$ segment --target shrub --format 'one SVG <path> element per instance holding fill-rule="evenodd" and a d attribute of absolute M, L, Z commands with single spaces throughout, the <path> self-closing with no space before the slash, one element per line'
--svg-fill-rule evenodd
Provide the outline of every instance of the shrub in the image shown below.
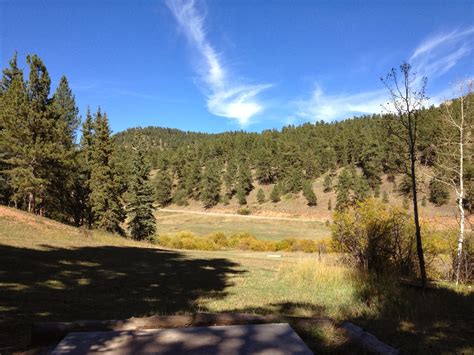
<path fill-rule="evenodd" d="M 251 210 L 249 208 L 245 207 L 242 207 L 238 209 L 237 212 L 240 215 L 249 215 L 251 214 Z"/>
<path fill-rule="evenodd" d="M 260 188 L 257 193 L 257 199 L 258 203 L 262 204 L 263 203 L 265 202 L 265 194 L 263 190 L 263 189 Z"/>
<path fill-rule="evenodd" d="M 298 249 L 297 244 L 297 240 L 294 238 L 286 238 L 282 240 L 277 242 L 277 250 L 286 251 L 297 251 Z"/>
<path fill-rule="evenodd" d="M 433 179 L 430 183 L 429 188 L 429 201 L 437 206 L 441 206 L 447 203 L 449 199 L 449 191 L 445 184 Z"/>
<path fill-rule="evenodd" d="M 188 231 L 180 231 L 173 236 L 163 235 L 153 239 L 153 243 L 157 244 L 163 247 L 192 250 L 208 250 L 210 251 L 228 249 L 260 251 L 302 251 L 308 253 L 313 253 L 319 251 L 321 243 L 327 246 L 327 241 L 320 241 L 316 242 L 312 240 L 289 238 L 279 241 L 263 240 L 259 240 L 253 235 L 249 233 L 237 233 L 227 238 L 224 233 L 220 232 L 210 234 L 205 237 L 199 237 Z"/>
<path fill-rule="evenodd" d="M 304 252 L 309 253 L 313 253 L 317 251 L 318 249 L 317 243 L 312 240 L 303 239 L 298 241 L 298 249 Z"/>
<path fill-rule="evenodd" d="M 397 207 L 390 207 L 375 199 L 370 198 L 346 210 L 335 214 L 332 231 L 333 245 L 335 250 L 344 254 L 349 261 L 365 269 L 379 273 L 396 271 L 401 275 L 409 275 L 416 272 L 416 260 L 414 232 L 414 227 L 409 214 L 405 211 Z"/>
<path fill-rule="evenodd" d="M 220 232 L 215 232 L 217 233 L 212 233 L 206 237 L 213 242 L 217 249 L 223 249 L 227 248 L 229 243 L 228 242 L 227 238 L 224 233 Z"/>

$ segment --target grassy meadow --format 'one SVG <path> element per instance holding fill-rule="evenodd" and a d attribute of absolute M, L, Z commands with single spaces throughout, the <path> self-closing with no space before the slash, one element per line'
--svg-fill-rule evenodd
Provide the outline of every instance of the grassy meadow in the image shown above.
<path fill-rule="evenodd" d="M 414 288 L 401 286 L 389 280 L 381 283 L 340 264 L 334 255 L 323 256 L 321 261 L 317 255 L 298 253 L 281 253 L 281 259 L 268 258 L 265 252 L 223 251 L 181 251 L 160 249 L 150 244 L 134 242 L 120 237 L 96 232 L 87 232 L 15 210 L 0 207 L 0 353 L 7 348 L 22 348 L 27 346 L 31 321 L 62 321 L 82 319 L 115 319 L 156 314 L 182 314 L 196 312 L 246 312 L 250 313 L 332 317 L 336 322 L 335 327 L 296 329 L 316 353 L 354 352 L 348 339 L 337 326 L 337 322 L 350 321 L 366 328 L 382 340 L 406 353 L 470 353 L 474 351 L 473 333 L 474 293 L 468 288 L 438 284 L 424 292 Z"/>
<path fill-rule="evenodd" d="M 330 229 L 322 222 L 317 221 L 266 219 L 256 219 L 243 216 L 220 216 L 188 213 L 168 212 L 158 211 L 155 213 L 157 220 L 157 234 L 174 234 L 181 231 L 189 231 L 199 236 L 205 236 L 217 232 L 222 232 L 228 235 L 244 232 L 249 233 L 262 240 L 280 240 L 291 237 L 316 240 L 330 237 Z"/>

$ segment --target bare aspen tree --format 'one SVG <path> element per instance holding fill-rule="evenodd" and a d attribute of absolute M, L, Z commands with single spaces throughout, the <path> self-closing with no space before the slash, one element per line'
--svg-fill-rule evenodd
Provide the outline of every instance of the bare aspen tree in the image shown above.
<path fill-rule="evenodd" d="M 463 252 L 465 221 L 465 215 L 464 202 L 466 197 L 464 176 L 465 174 L 465 161 L 469 156 L 466 149 L 472 146 L 472 139 L 471 132 L 473 128 L 473 114 L 471 110 L 470 103 L 474 82 L 472 79 L 459 83 L 458 88 L 459 98 L 455 101 L 447 101 L 441 107 L 443 124 L 442 134 L 439 139 L 431 148 L 436 149 L 436 159 L 433 165 L 433 179 L 445 184 L 455 192 L 459 217 L 459 229 L 456 256 L 454 263 L 454 274 L 456 285 L 459 283 Z"/>
<path fill-rule="evenodd" d="M 413 209 L 416 238 L 416 245 L 422 286 L 425 287 L 427 278 L 425 265 L 420 223 L 419 218 L 417 189 L 417 161 L 418 151 L 417 146 L 418 130 L 421 119 L 421 110 L 425 101 L 428 99 L 425 92 L 427 80 L 425 77 L 420 78 L 412 69 L 411 65 L 405 62 L 401 64 L 398 71 L 394 68 L 381 80 L 388 90 L 390 95 L 390 101 L 387 105 L 386 110 L 394 113 L 391 119 L 394 124 L 391 128 L 391 133 L 398 137 L 402 143 L 409 162 L 406 172 L 411 181 Z"/>

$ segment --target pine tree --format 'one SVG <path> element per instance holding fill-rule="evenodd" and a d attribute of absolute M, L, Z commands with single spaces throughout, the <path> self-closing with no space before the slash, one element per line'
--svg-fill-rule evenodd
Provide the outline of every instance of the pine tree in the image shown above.
<path fill-rule="evenodd" d="M 161 171 L 156 174 L 153 180 L 154 194 L 155 201 L 162 207 L 166 206 L 171 202 L 172 198 L 172 180 L 170 175 L 168 171 Z"/>
<path fill-rule="evenodd" d="M 22 75 L 18 73 L 11 77 L 11 82 L 6 79 L 1 82 L 8 88 L 2 95 L 2 147 L 6 148 L 7 158 L 4 162 L 9 166 L 6 172 L 10 178 L 10 183 L 14 193 L 12 197 L 18 207 L 25 203 L 28 212 L 44 212 L 44 205 L 37 208 L 38 203 L 44 202 L 45 193 L 49 182 L 47 174 L 52 173 L 50 164 L 56 161 L 59 153 L 54 141 L 54 122 L 51 118 L 51 113 L 48 109 L 48 98 L 50 87 L 50 78 L 45 66 L 37 56 L 27 56 L 27 62 L 30 68 L 28 86 L 24 84 Z M 11 63 L 11 72 L 16 72 L 16 57 Z"/>
<path fill-rule="evenodd" d="M 434 179 L 433 178 L 430 182 L 429 187 L 429 201 L 437 206 L 441 206 L 447 203 L 449 199 L 449 191 L 447 187 L 443 182 L 439 182 L 438 180 Z"/>
<path fill-rule="evenodd" d="M 265 201 L 265 194 L 263 190 L 263 189 L 260 188 L 257 193 L 257 199 L 258 203 L 263 204 Z"/>
<path fill-rule="evenodd" d="M 219 202 L 221 182 L 220 177 L 220 172 L 217 165 L 215 161 L 211 161 L 207 166 L 203 174 L 201 181 L 201 189 L 200 198 L 203 203 L 205 208 L 209 208 L 215 206 Z"/>
<path fill-rule="evenodd" d="M 153 214 L 154 210 L 153 205 L 153 190 L 149 182 L 149 178 L 150 169 L 144 153 L 139 143 L 137 143 L 132 163 L 132 168 L 128 194 L 127 214 L 129 219 L 128 226 L 132 237 L 136 240 L 145 240 L 154 234 L 156 230 L 156 220 Z"/>
<path fill-rule="evenodd" d="M 224 175 L 225 193 L 230 199 L 233 195 L 235 191 L 235 184 L 237 173 L 238 168 L 236 163 L 234 159 L 229 159 L 227 162 L 226 167 L 226 171 Z"/>
<path fill-rule="evenodd" d="M 313 190 L 311 181 L 307 180 L 303 185 L 303 194 L 307 201 L 308 206 L 316 206 L 317 204 L 317 198 Z"/>
<path fill-rule="evenodd" d="M 252 176 L 250 168 L 247 161 L 243 160 L 240 164 L 238 170 L 237 185 L 237 189 L 241 189 L 247 194 L 251 191 L 253 187 L 252 182 Z"/>
<path fill-rule="evenodd" d="M 337 195 L 336 196 L 336 210 L 341 211 L 346 208 L 352 204 L 350 191 L 351 191 L 353 184 L 353 177 L 347 168 L 343 169 L 338 178 L 338 182 L 336 188 Z"/>
<path fill-rule="evenodd" d="M 323 183 L 323 192 L 327 193 L 331 191 L 332 191 L 332 179 L 330 175 L 331 174 L 326 174 L 328 175 L 325 175 Z"/>
<path fill-rule="evenodd" d="M 243 205 L 247 204 L 246 195 L 245 191 L 241 188 L 238 188 L 236 194 L 236 195 L 239 205 Z"/>
<path fill-rule="evenodd" d="M 302 175 L 301 170 L 297 168 L 293 168 L 290 173 L 290 175 L 286 178 L 285 183 L 285 187 L 287 192 L 297 193 L 301 190 L 302 186 Z"/>
<path fill-rule="evenodd" d="M 359 202 L 363 201 L 369 197 L 370 191 L 370 187 L 368 183 L 368 182 L 364 176 L 357 176 L 357 174 L 354 178 L 353 191 L 354 189 L 354 200 L 355 202 Z"/>
<path fill-rule="evenodd" d="M 280 201 L 281 199 L 281 189 L 279 184 L 275 184 L 271 192 L 270 198 L 273 203 L 276 203 Z"/>
<path fill-rule="evenodd" d="M 19 79 L 23 81 L 23 71 L 18 67 L 17 62 L 17 52 L 15 52 L 12 58 L 9 63 L 10 67 L 9 68 L 5 68 L 2 72 L 2 79 L 0 85 L 0 94 L 2 94 L 6 92 L 10 87 L 15 79 Z"/>
<path fill-rule="evenodd" d="M 173 202 L 179 206 L 186 206 L 188 205 L 187 196 L 186 192 L 184 188 L 178 188 L 175 192 L 173 198 Z"/>
<path fill-rule="evenodd" d="M 271 154 L 267 148 L 261 147 L 256 153 L 257 158 L 256 161 L 256 179 L 262 184 L 268 184 L 273 182 L 274 178 L 272 168 Z"/>
<path fill-rule="evenodd" d="M 59 154 L 48 178 L 49 181 L 46 193 L 46 198 L 49 203 L 47 206 L 49 212 L 48 215 L 53 218 L 65 222 L 72 216 L 77 226 L 80 222 L 82 205 L 75 195 L 74 191 L 78 184 L 79 172 L 80 168 L 77 159 L 78 158 L 75 141 L 76 141 L 76 132 L 80 122 L 74 96 L 69 86 L 67 79 L 64 75 L 60 80 L 58 87 L 52 98 L 50 105 L 51 114 L 53 115 L 55 120 L 54 129 L 54 143 Z"/>
<path fill-rule="evenodd" d="M 193 199 L 198 200 L 199 198 L 199 189 L 201 174 L 201 167 L 198 160 L 194 160 L 187 164 L 185 169 L 185 173 L 184 182 L 186 192 L 188 197 L 192 197 Z"/>
<path fill-rule="evenodd" d="M 14 196 L 15 188 L 12 184 L 12 179 L 16 174 L 18 162 L 16 159 L 21 159 L 20 145 L 25 142 L 28 135 L 28 129 L 20 124 L 27 121 L 27 103 L 26 88 L 23 81 L 23 72 L 17 67 L 17 56 L 16 52 L 10 61 L 10 67 L 3 70 L 3 76 L 0 85 L 0 199 L 5 205 L 13 198 L 17 207 L 18 191 Z"/>
<path fill-rule="evenodd" d="M 327 207 L 330 212 L 332 209 L 332 202 L 330 198 L 328 201 L 328 207 Z"/>
<path fill-rule="evenodd" d="M 91 193 L 90 198 L 91 205 L 94 218 L 94 224 L 97 228 L 113 232 L 123 233 L 120 225 L 124 220 L 125 216 L 121 201 L 120 190 L 120 186 L 117 180 L 117 173 L 111 161 L 114 150 L 114 145 L 111 138 L 111 134 L 106 113 L 102 114 L 100 108 L 95 115 L 95 119 L 94 123 L 95 131 L 93 142 L 92 165 L 90 184 Z"/>
<path fill-rule="evenodd" d="M 77 199 L 80 206 L 81 212 L 80 218 L 81 220 L 81 224 L 86 224 L 88 228 L 92 228 L 94 220 L 92 212 L 92 207 L 90 199 L 91 191 L 91 176 L 93 161 L 94 127 L 94 122 L 89 107 L 87 109 L 86 118 L 82 125 L 82 133 L 80 143 L 80 153 L 78 158 L 79 162 L 79 176 L 75 190 Z"/>

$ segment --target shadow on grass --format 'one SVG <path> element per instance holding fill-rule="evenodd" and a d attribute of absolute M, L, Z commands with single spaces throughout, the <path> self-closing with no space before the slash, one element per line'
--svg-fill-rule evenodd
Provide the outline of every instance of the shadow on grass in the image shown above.
<path fill-rule="evenodd" d="M 221 298 L 226 296 L 225 289 L 230 286 L 229 275 L 244 272 L 238 269 L 240 265 L 223 258 L 204 259 L 192 258 L 179 252 L 145 248 L 103 246 L 68 249 L 45 247 L 45 251 L 0 245 L 0 349 L 9 346 L 25 346 L 28 342 L 30 324 L 35 321 L 67 321 L 83 319 L 124 319 L 133 316 L 142 316 L 154 314 L 171 314 L 197 311 L 196 300 L 201 297 Z"/>
<path fill-rule="evenodd" d="M 349 317 L 343 320 L 356 324 L 374 335 L 383 342 L 400 350 L 401 354 L 443 354 L 447 353 L 468 354 L 474 354 L 474 294 L 470 292 L 457 292 L 445 286 L 440 286 L 426 290 L 401 285 L 396 282 L 377 282 L 368 280 L 356 290 L 353 308 L 362 306 L 365 310 L 359 317 Z M 362 349 L 350 339 L 337 327 L 327 327 L 324 323 L 313 325 L 299 324 L 295 322 L 292 326 L 315 353 L 365 353 Z M 284 302 L 282 303 L 269 303 L 263 306 L 232 310 L 232 312 L 267 314 L 277 314 L 289 316 L 297 316 L 303 311 L 316 317 L 324 317 L 326 313 L 326 307 L 310 303 Z"/>
<path fill-rule="evenodd" d="M 459 353 L 470 354 L 474 353 L 474 293 L 457 291 L 446 286 L 434 286 L 424 290 L 417 287 L 385 281 L 376 283 L 368 283 L 359 289 L 357 297 L 362 301 L 374 308 L 372 314 L 357 317 L 350 320 L 366 329 L 387 343 L 401 349 L 401 353 L 413 354 L 440 353 Z"/>

